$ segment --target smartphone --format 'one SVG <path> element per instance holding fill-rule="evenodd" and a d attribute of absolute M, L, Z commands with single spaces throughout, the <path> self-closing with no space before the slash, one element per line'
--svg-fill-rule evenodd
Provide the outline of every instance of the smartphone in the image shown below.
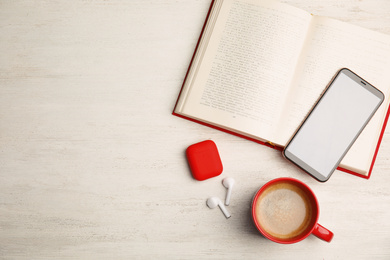
<path fill-rule="evenodd" d="M 328 180 L 357 138 L 374 114 L 384 100 L 384 94 L 352 71 L 348 69 L 344 68 L 338 71 L 313 108 L 283 150 L 283 156 L 319 181 L 324 182 Z"/>

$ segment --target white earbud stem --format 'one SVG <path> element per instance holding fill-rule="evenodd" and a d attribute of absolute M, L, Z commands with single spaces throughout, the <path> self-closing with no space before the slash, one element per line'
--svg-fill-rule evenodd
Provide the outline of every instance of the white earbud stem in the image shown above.
<path fill-rule="evenodd" d="M 229 177 L 230 178 L 224 178 L 222 182 L 223 185 L 226 189 L 227 187 L 227 192 L 225 200 L 225 205 L 229 205 L 230 203 L 230 201 L 232 190 L 233 187 L 235 182 L 234 179 Z"/>
<path fill-rule="evenodd" d="M 208 199 L 206 203 L 208 207 L 212 209 L 218 206 L 220 206 L 219 207 L 225 216 L 226 218 L 230 218 L 231 216 L 230 214 L 225 207 L 219 198 L 215 197 L 212 197 Z"/>

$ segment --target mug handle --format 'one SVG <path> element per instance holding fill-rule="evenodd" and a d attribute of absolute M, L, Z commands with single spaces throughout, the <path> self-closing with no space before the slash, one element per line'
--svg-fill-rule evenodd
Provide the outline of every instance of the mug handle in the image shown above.
<path fill-rule="evenodd" d="M 327 242 L 331 242 L 332 239 L 334 235 L 331 231 L 327 229 L 318 223 L 317 223 L 312 233 L 313 234 L 319 238 Z"/>

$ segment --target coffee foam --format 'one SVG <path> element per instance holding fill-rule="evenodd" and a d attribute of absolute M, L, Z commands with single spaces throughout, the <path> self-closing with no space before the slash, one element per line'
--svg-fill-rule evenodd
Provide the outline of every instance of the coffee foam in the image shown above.
<path fill-rule="evenodd" d="M 280 239 L 288 239 L 296 237 L 303 233 L 310 224 L 311 223 L 312 213 L 310 201 L 305 192 L 295 185 L 286 182 L 284 183 L 279 183 L 272 185 L 264 190 L 258 199 L 255 206 L 255 211 L 256 217 L 261 227 L 269 234 Z"/>

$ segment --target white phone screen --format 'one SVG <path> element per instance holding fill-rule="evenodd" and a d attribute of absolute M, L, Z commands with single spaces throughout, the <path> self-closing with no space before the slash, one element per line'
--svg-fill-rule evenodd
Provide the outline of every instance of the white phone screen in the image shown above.
<path fill-rule="evenodd" d="M 346 153 L 382 102 L 383 100 L 383 94 L 347 69 L 343 69 L 338 74 L 300 128 L 287 146 L 284 152 L 286 157 L 321 181 L 327 180 L 336 168 Z"/>

